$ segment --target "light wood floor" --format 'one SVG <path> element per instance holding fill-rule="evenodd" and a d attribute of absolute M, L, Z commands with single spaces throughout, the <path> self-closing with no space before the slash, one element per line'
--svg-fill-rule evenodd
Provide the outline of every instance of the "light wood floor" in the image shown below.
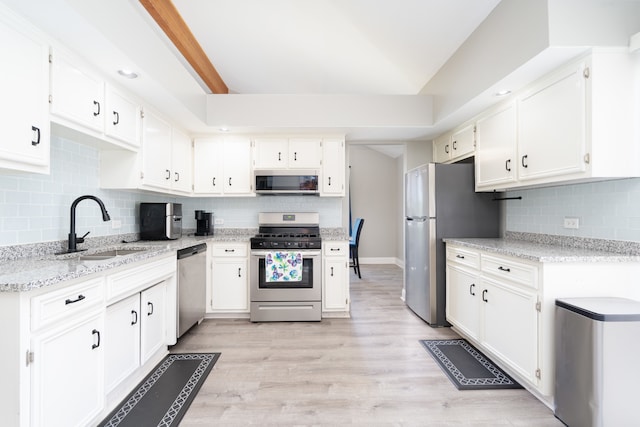
<path fill-rule="evenodd" d="M 418 341 L 422 339 L 453 338 L 457 335 L 448 328 L 431 328 L 408 309 L 400 299 L 402 284 L 402 270 L 394 266 L 364 265 L 361 281 L 351 272 L 352 319 L 325 319 L 321 322 L 307 323 L 251 323 L 247 320 L 206 320 L 187 334 L 171 351 L 182 352 L 222 352 L 221 356 L 184 418 L 181 426 L 233 426 L 256 425 L 286 426 L 297 425 L 331 426 L 348 425 L 377 426 L 562 426 L 549 409 L 525 390 L 458 391 L 449 381 Z"/>

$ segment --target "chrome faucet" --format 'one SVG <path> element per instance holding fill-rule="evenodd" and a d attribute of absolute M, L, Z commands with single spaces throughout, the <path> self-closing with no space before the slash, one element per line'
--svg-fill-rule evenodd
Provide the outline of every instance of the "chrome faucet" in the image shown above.
<path fill-rule="evenodd" d="M 110 217 L 105 207 L 103 202 L 98 198 L 94 196 L 90 195 L 86 195 L 79 197 L 71 204 L 70 213 L 70 232 L 68 236 L 68 249 L 65 253 L 71 253 L 80 251 L 82 250 L 77 249 L 77 243 L 83 243 L 85 238 L 89 233 L 88 231 L 84 236 L 80 237 L 76 237 L 75 228 L 76 211 L 76 207 L 80 201 L 87 199 L 91 199 L 98 203 L 100 207 L 102 213 L 102 217 L 103 221 L 109 221 Z"/>

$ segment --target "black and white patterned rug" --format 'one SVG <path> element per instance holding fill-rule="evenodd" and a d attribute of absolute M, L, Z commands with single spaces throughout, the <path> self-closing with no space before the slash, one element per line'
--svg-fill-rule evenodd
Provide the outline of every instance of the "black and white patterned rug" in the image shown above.
<path fill-rule="evenodd" d="M 165 357 L 156 367 L 138 386 L 134 391 L 127 396 L 115 410 L 111 412 L 99 426 L 104 427 L 150 427 L 161 426 L 166 427 L 178 425 L 192 402 L 207 376 L 220 356 L 220 353 L 186 353 L 184 354 L 171 354 Z"/>
<path fill-rule="evenodd" d="M 505 389 L 523 388 L 514 380 L 480 352 L 463 339 L 452 339 L 450 340 L 420 340 L 421 343 L 427 351 L 435 360 L 456 387 L 460 390 Z"/>

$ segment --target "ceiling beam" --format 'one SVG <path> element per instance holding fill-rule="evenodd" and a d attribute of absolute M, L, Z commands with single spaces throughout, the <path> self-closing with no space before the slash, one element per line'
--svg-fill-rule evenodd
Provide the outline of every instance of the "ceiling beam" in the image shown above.
<path fill-rule="evenodd" d="M 188 62 L 213 94 L 228 94 L 228 88 L 209 59 L 189 28 L 184 21 L 171 0 L 139 0 L 142 5 Z"/>

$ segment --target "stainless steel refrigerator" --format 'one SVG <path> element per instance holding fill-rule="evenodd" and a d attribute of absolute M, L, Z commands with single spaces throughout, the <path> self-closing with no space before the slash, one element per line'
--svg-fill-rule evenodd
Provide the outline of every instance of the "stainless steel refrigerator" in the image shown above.
<path fill-rule="evenodd" d="M 500 232 L 500 202 L 492 201 L 494 195 L 487 193 L 475 193 L 474 188 L 474 167 L 473 163 L 455 164 L 439 164 L 431 163 L 409 170 L 405 175 L 405 302 L 410 309 L 432 326 L 448 326 L 445 316 L 445 303 L 446 281 L 445 272 L 446 258 L 445 245 L 442 239 L 449 237 L 498 237 Z"/>

